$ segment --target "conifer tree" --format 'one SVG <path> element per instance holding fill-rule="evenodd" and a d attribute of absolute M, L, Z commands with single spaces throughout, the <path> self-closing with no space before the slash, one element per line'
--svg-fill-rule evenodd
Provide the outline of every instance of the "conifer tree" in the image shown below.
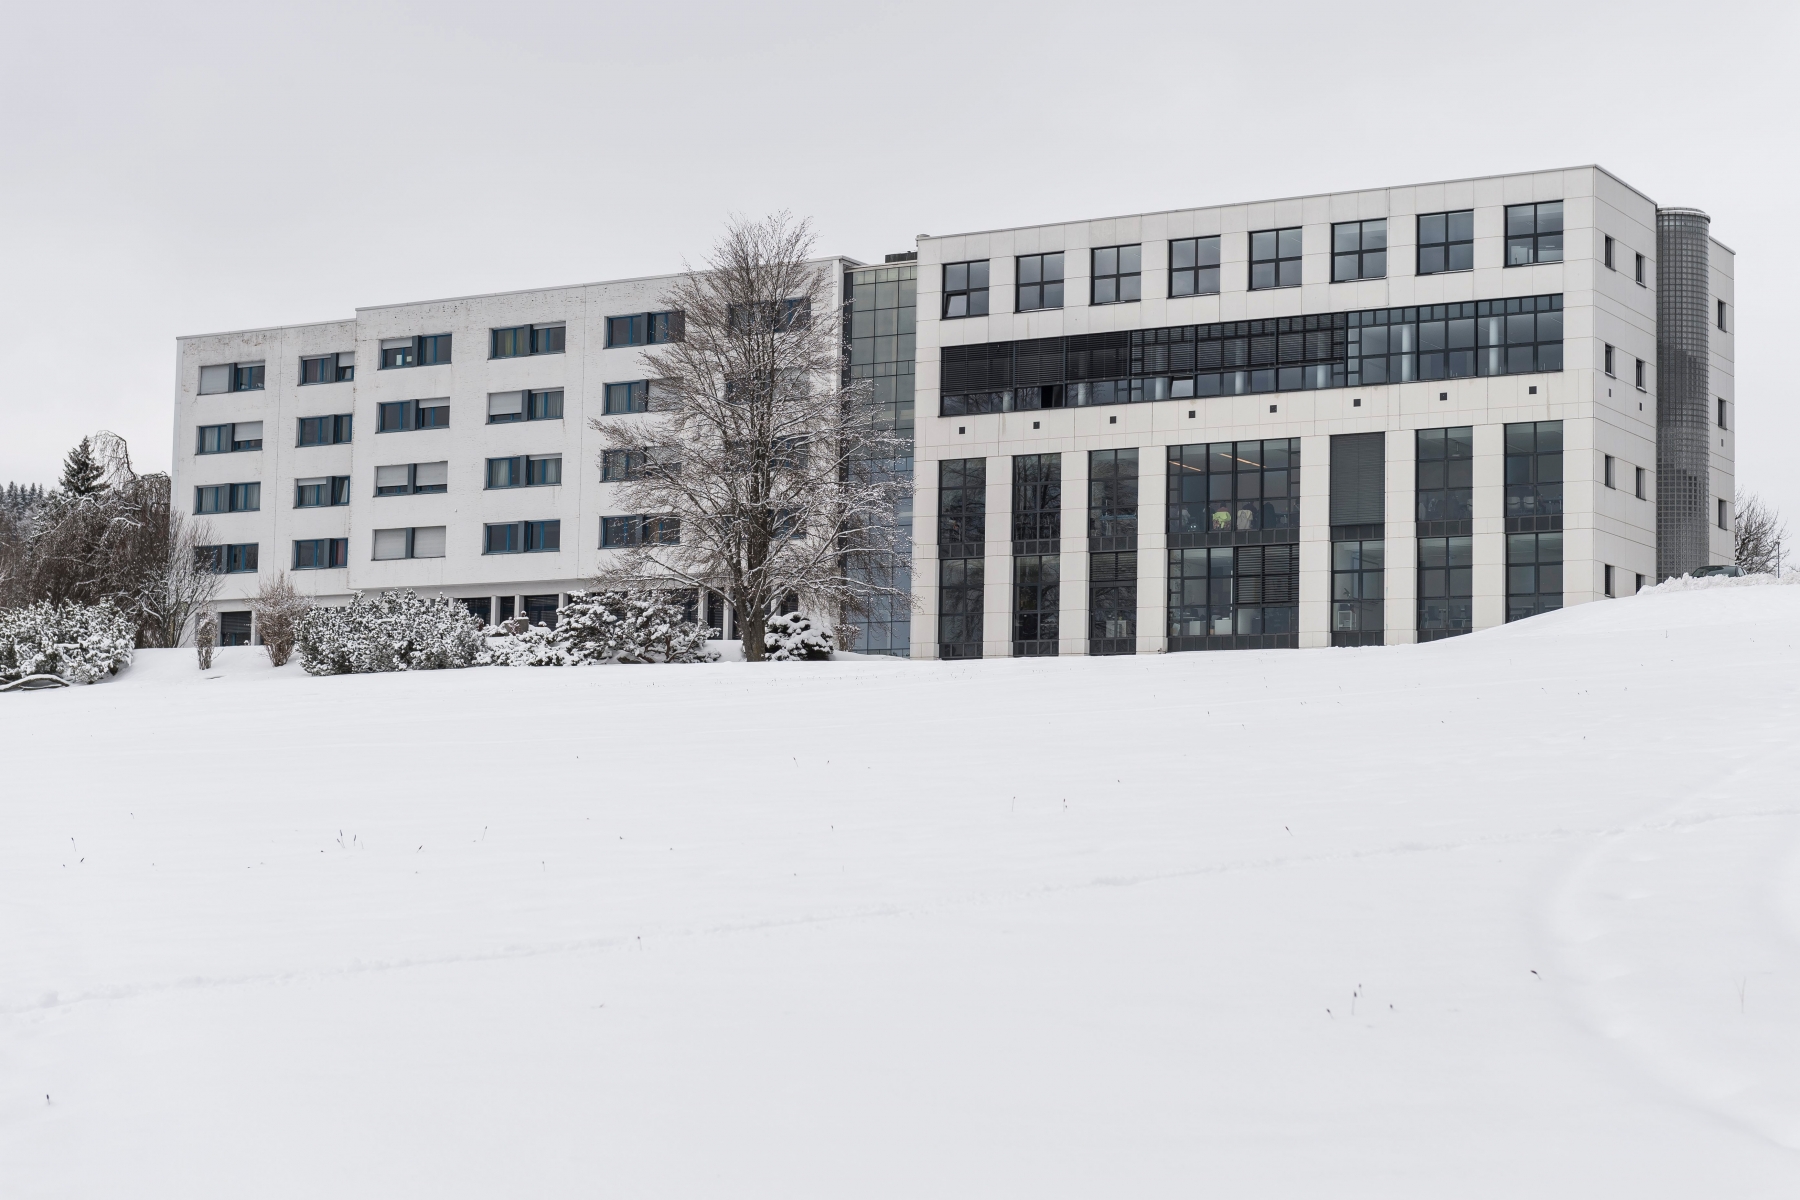
<path fill-rule="evenodd" d="M 66 456 L 60 481 L 60 488 L 69 496 L 82 497 L 97 494 L 105 489 L 104 469 L 94 456 L 90 438 L 84 437 Z"/>

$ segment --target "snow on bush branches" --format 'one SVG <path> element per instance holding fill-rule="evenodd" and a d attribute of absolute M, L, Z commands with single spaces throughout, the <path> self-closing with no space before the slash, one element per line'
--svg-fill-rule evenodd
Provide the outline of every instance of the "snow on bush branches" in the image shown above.
<path fill-rule="evenodd" d="M 0 683 L 9 683 L 33 675 L 54 675 L 69 683 L 90 684 L 129 665 L 137 631 L 136 622 L 108 604 L 84 605 L 68 601 L 58 604 L 41 601 L 31 606 L 0 610 Z"/>
<path fill-rule="evenodd" d="M 446 596 L 424 597 L 411 590 L 386 592 L 372 599 L 357 595 L 347 607 L 311 607 L 298 621 L 294 646 L 305 672 L 317 675 L 461 668 L 485 662 L 485 646 L 479 623 L 461 601 Z"/>
<path fill-rule="evenodd" d="M 769 617 L 764 640 L 767 656 L 772 661 L 829 660 L 835 647 L 833 634 L 828 630 L 815 626 L 810 619 L 796 613 Z"/>
<path fill-rule="evenodd" d="M 535 626 L 489 641 L 490 660 L 504 666 L 568 666 L 610 663 L 692 663 L 713 661 L 718 655 L 706 648 L 708 629 L 686 619 L 681 607 L 652 594 L 619 591 L 573 592 L 559 611 L 556 627 Z"/>

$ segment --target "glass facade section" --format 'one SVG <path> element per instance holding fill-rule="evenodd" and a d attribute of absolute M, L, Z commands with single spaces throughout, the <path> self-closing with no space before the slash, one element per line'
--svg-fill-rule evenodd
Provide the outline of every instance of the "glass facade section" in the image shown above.
<path fill-rule="evenodd" d="M 1383 580 L 1384 570 L 1384 540 L 1372 539 L 1333 542 L 1331 631 L 1337 644 L 1378 644 L 1384 628 Z M 1345 634 L 1363 635 L 1355 639 L 1339 638 Z"/>
<path fill-rule="evenodd" d="M 1333 251 L 1332 282 L 1385 278 L 1386 274 L 1387 240 L 1387 223 L 1386 218 L 1354 222 L 1337 223 L 1332 226 Z"/>
<path fill-rule="evenodd" d="M 1254 290 L 1300 286 L 1302 270 L 1302 229 L 1297 226 L 1285 229 L 1261 231 L 1250 233 L 1250 264 L 1249 289 Z"/>
<path fill-rule="evenodd" d="M 1060 555 L 1055 554 L 1016 555 L 1013 560 L 1015 604 L 1014 609 L 1013 652 L 1015 656 L 1052 656 L 1058 653 L 1060 591 Z"/>
<path fill-rule="evenodd" d="M 843 280 L 846 303 L 846 382 L 866 380 L 874 395 L 879 422 L 911 443 L 914 427 L 914 376 L 917 262 L 904 262 L 847 271 Z M 860 652 L 910 656 L 911 603 L 903 597 L 873 597 L 866 612 L 852 616 L 854 648 Z M 898 535 L 910 544 L 912 515 L 910 500 L 893 515 Z M 914 464 L 910 456 L 887 466 L 897 473 L 912 474 Z M 902 575 L 883 583 L 910 594 L 910 575 Z M 985 262 L 981 264 L 981 305 L 986 311 Z M 967 270 L 960 277 L 970 288 Z"/>
<path fill-rule="evenodd" d="M 1452 536 L 1448 537 L 1419 537 L 1418 542 L 1418 640 L 1424 642 L 1469 632 L 1472 628 L 1472 536 Z"/>
<path fill-rule="evenodd" d="M 1543 421 L 1508 424 L 1505 428 L 1505 514 L 1508 532 L 1560 531 L 1563 505 L 1562 421 Z"/>
<path fill-rule="evenodd" d="M 1298 546 L 1291 544 L 1177 549 L 1169 551 L 1169 633 L 1171 650 L 1259 648 L 1297 646 L 1298 620 Z"/>
<path fill-rule="evenodd" d="M 982 657 L 984 592 L 984 559 L 977 557 L 941 559 L 939 571 L 939 656 L 944 659 Z"/>
<path fill-rule="evenodd" d="M 1563 535 L 1559 532 L 1547 533 L 1520 533 L 1507 535 L 1507 622 L 1562 608 L 1563 595 Z"/>
<path fill-rule="evenodd" d="M 1455 211 L 1420 215 L 1417 220 L 1417 274 L 1422 275 L 1473 270 L 1473 210 Z"/>
<path fill-rule="evenodd" d="M 1013 491 L 1012 536 L 1016 553 L 1056 552 L 1061 534 L 1061 458 L 1059 454 L 1022 455 L 1013 457 Z"/>
<path fill-rule="evenodd" d="M 1469 522 L 1472 518 L 1473 429 L 1467 426 L 1416 431 L 1416 522 L 1429 526 L 1442 522 Z M 1425 528 L 1419 533 L 1470 533 L 1470 528 Z"/>
<path fill-rule="evenodd" d="M 1220 291 L 1220 237 L 1215 236 L 1172 240 L 1169 244 L 1170 264 L 1169 293 L 1171 297 L 1216 294 Z"/>
<path fill-rule="evenodd" d="M 1091 553 L 1089 563 L 1089 653 L 1094 655 L 1135 653 L 1137 602 L 1137 553 L 1133 551 Z"/>
<path fill-rule="evenodd" d="M 1242 531 L 1298 529 L 1300 516 L 1300 439 L 1270 439 L 1261 441 L 1212 443 L 1170 447 L 1168 465 L 1168 531 L 1170 535 L 1228 535 Z"/>
<path fill-rule="evenodd" d="M 1563 201 L 1507 206 L 1505 213 L 1506 235 L 1506 267 L 1552 262 L 1563 261 Z"/>

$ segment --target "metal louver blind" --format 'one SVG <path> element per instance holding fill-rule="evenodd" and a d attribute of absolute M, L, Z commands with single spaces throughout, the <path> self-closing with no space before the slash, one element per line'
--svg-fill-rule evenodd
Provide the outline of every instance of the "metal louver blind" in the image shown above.
<path fill-rule="evenodd" d="M 1385 519 L 1385 435 L 1381 433 L 1336 435 L 1331 438 L 1330 482 L 1330 525 L 1349 525 L 1382 524 Z"/>

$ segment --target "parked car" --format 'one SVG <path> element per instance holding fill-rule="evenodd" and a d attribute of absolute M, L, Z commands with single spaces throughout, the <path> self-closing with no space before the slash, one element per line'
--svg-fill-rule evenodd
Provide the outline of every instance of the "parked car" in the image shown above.
<path fill-rule="evenodd" d="M 1733 564 L 1724 564 L 1722 565 L 1710 565 L 1696 568 L 1691 573 L 1692 577 L 1699 578 L 1717 576 L 1737 577 L 1746 574 L 1741 568 Z"/>

